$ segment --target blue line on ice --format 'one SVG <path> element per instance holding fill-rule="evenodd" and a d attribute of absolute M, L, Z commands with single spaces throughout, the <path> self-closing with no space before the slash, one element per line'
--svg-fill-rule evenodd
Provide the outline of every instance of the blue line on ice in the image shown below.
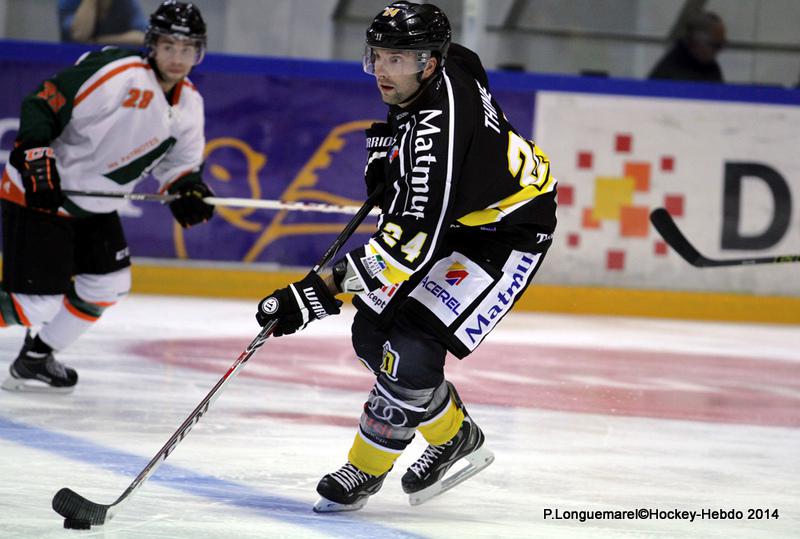
<path fill-rule="evenodd" d="M 202 474 L 164 462 L 149 481 L 199 497 L 241 508 L 268 518 L 312 529 L 316 532 L 349 539 L 361 536 L 420 539 L 424 536 L 371 522 L 363 517 L 352 515 L 317 515 L 312 512 L 308 503 L 264 493 L 245 485 Z M 110 493 L 107 500 L 93 500 L 99 503 L 114 500 L 150 460 L 72 436 L 12 421 L 0 416 L 0 438 L 65 458 L 89 464 L 128 477 L 127 482 L 121 484 L 118 492 Z M 67 485 L 53 485 L 53 495 L 60 488 Z M 56 519 L 60 518 L 54 512 L 54 526 L 61 526 Z M 175 514 L 180 513 L 180 507 L 174 507 Z"/>

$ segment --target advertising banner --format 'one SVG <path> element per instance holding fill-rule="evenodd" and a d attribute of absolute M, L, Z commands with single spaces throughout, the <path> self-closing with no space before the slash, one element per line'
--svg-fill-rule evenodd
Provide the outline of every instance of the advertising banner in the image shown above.
<path fill-rule="evenodd" d="M 380 99 L 373 77 L 362 72 L 360 64 L 273 60 L 209 55 L 190 78 L 204 98 L 206 117 L 206 162 L 204 176 L 216 196 L 285 200 L 360 206 L 366 196 L 363 176 L 367 157 L 364 132 L 373 122 L 386 120 L 387 108 Z M 217 215 L 209 223 L 184 231 L 174 222 L 168 208 L 154 203 L 130 202 L 121 213 L 132 256 L 225 262 L 264 263 L 295 267 L 312 267 L 348 220 L 348 216 L 292 211 L 271 211 L 217 207 Z M 0 63 L 6 73 L 12 73 L 15 83 L 0 86 L 0 158 L 4 167 L 19 123 L 19 108 L 22 98 L 55 72 L 68 66 L 84 51 L 76 47 L 37 44 L 19 53 L 34 56 L 35 61 L 7 53 Z M 530 135 L 533 101 L 530 94 L 508 95 L 508 117 L 517 117 L 526 135 Z M 375 219 L 368 219 L 348 245 L 364 242 L 374 229 Z M 136 191 L 153 193 L 158 185 L 152 179 L 141 182 Z M 49 51 L 59 54 L 48 60 Z"/>
<path fill-rule="evenodd" d="M 491 89 L 509 120 L 550 155 L 554 175 L 559 179 L 559 223 L 552 249 L 536 281 L 554 284 L 683 290 L 703 290 L 799 296 L 798 264 L 701 270 L 691 267 L 667 247 L 647 220 L 651 208 L 666 206 L 689 239 L 708 257 L 724 257 L 800 254 L 800 91 L 507 73 L 491 73 Z M 364 129 L 386 117 L 386 106 L 381 102 L 373 79 L 355 63 L 271 59 L 211 54 L 190 77 L 204 98 L 206 113 L 206 180 L 217 196 L 360 205 L 364 198 L 363 172 L 366 159 Z M 168 208 L 155 203 L 129 203 L 121 213 L 133 257 L 188 260 L 310 268 L 349 218 L 345 216 L 288 211 L 220 208 L 211 223 L 185 231 L 175 224 Z M 75 61 L 85 49 L 77 46 L 0 41 L 0 66 L 11 82 L 0 86 L 0 165 L 4 166 L 18 126 L 19 102 L 44 79 Z M 368 219 L 348 245 L 366 241 L 376 222 Z M 136 188 L 141 192 L 154 192 L 156 183 L 147 179 Z"/>
<path fill-rule="evenodd" d="M 627 287 L 754 292 L 760 294 L 800 295 L 798 264 L 696 270 L 669 249 L 647 219 L 651 208 L 666 207 L 679 227 L 701 253 L 714 258 L 800 254 L 800 106 L 596 95 L 560 92 L 537 93 L 535 137 L 549 155 L 559 180 L 559 222 L 555 245 L 548 257 L 548 265 L 560 267 L 558 272 L 544 272 L 542 279 L 553 282 Z"/>

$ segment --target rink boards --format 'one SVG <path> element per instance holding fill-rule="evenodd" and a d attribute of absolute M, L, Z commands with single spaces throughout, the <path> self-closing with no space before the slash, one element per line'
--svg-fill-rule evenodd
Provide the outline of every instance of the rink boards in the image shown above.
<path fill-rule="evenodd" d="M 494 72 L 491 87 L 510 120 L 548 152 L 559 184 L 559 224 L 552 248 L 532 290 L 520 305 L 522 309 L 800 323 L 800 280 L 796 279 L 797 264 L 698 270 L 685 263 L 661 239 L 646 219 L 651 208 L 666 206 L 684 232 L 703 254 L 717 258 L 800 253 L 800 210 L 800 157 L 796 150 L 800 136 L 800 92 L 796 90 L 682 84 Z M 363 129 L 386 114 L 371 81 L 355 63 L 284 60 L 211 54 L 191 78 L 206 99 L 206 178 L 218 196 L 358 204 L 363 199 Z M 256 297 L 285 281 L 282 271 L 311 267 L 346 221 L 346 216 L 220 208 L 211 223 L 186 231 L 174 224 L 169 210 L 157 204 L 136 203 L 121 211 L 134 258 L 148 258 L 148 266 L 135 272 L 134 291 Z M 80 56 L 81 47 L 0 41 L 0 62 L 19 82 L 0 89 L 0 160 L 6 159 L 16 128 L 19 100 L 41 80 Z M 351 245 L 365 240 L 375 221 L 363 226 Z M 188 269 L 175 270 L 180 261 L 196 261 Z M 145 181 L 139 190 L 153 191 L 155 182 Z"/>

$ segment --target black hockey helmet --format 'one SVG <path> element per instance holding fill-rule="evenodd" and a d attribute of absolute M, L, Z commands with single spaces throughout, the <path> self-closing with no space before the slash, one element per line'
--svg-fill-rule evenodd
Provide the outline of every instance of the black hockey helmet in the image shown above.
<path fill-rule="evenodd" d="M 195 65 L 200 63 L 204 55 L 207 41 L 206 26 L 199 9 L 192 3 L 181 2 L 174 0 L 165 0 L 151 15 L 145 37 L 145 45 L 151 52 L 156 45 L 158 36 L 171 36 L 194 41 L 198 49 L 198 53 Z"/>
<path fill-rule="evenodd" d="M 451 40 L 451 27 L 448 19 L 442 10 L 433 4 L 420 4 L 402 1 L 392 3 L 376 16 L 366 32 L 366 43 L 371 46 L 381 48 L 407 50 L 429 50 L 437 52 L 444 58 Z"/>
<path fill-rule="evenodd" d="M 439 57 L 439 68 L 443 63 L 450 45 L 452 32 L 448 18 L 442 10 L 433 4 L 421 4 L 402 1 L 393 3 L 386 7 L 374 19 L 366 32 L 366 41 L 367 49 L 374 48 L 401 50 L 429 51 L 433 55 Z M 367 70 L 367 59 L 365 54 L 365 70 Z"/>

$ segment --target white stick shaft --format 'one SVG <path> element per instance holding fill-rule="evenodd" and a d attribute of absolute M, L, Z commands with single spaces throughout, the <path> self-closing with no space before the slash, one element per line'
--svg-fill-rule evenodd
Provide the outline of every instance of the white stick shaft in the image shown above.
<path fill-rule="evenodd" d="M 346 206 L 316 203 L 294 202 L 287 202 L 276 200 L 270 200 L 239 198 L 206 197 L 202 200 L 207 204 L 217 206 L 250 208 L 276 210 L 283 210 L 313 212 L 328 213 L 354 214 L 358 212 L 359 207 L 355 206 Z M 380 209 L 374 208 L 369 215 L 375 216 L 380 215 Z"/>
<path fill-rule="evenodd" d="M 268 200 L 241 198 L 206 197 L 202 200 L 209 205 L 217 206 L 251 208 L 273 210 L 283 210 L 328 213 L 334 213 L 354 215 L 359 211 L 360 207 L 317 203 L 293 202 L 287 202 L 276 200 Z M 109 191 L 90 191 L 64 190 L 63 193 L 68 196 L 83 197 L 117 198 L 135 201 L 145 201 L 165 203 L 169 203 L 177 199 L 178 195 L 173 194 L 129 193 Z M 379 209 L 375 208 L 367 215 L 378 217 L 381 213 Z"/>

